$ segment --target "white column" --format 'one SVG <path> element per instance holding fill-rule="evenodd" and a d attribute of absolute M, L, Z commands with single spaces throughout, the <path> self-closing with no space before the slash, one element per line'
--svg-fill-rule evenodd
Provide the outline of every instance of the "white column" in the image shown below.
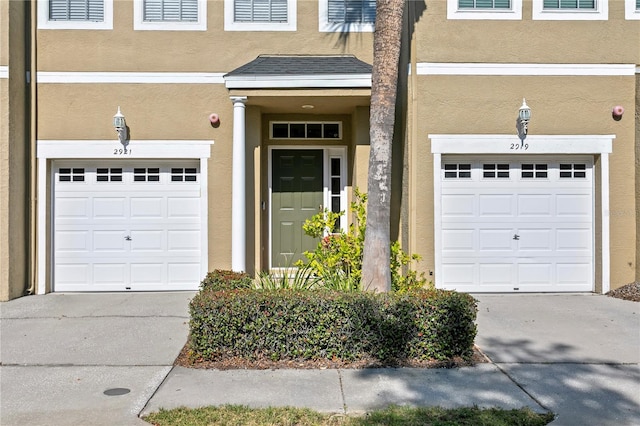
<path fill-rule="evenodd" d="M 609 193 L 609 153 L 601 153 L 600 161 L 601 183 L 601 241 L 602 247 L 601 249 L 602 257 L 601 261 L 602 265 L 602 294 L 607 293 L 610 289 L 610 216 Z"/>
<path fill-rule="evenodd" d="M 246 97 L 231 97 L 234 108 L 233 133 L 232 185 L 232 271 L 246 272 L 246 187 L 245 178 L 246 174 L 245 143 L 245 107 Z"/>

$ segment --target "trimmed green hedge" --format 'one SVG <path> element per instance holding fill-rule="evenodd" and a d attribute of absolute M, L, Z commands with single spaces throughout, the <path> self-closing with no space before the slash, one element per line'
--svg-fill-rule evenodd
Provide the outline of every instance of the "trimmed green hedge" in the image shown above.
<path fill-rule="evenodd" d="M 472 356 L 476 327 L 476 300 L 467 294 L 441 290 L 429 290 L 400 294 L 395 293 L 379 294 L 366 292 L 300 291 L 285 290 L 261 291 L 242 289 L 217 291 L 212 286 L 201 290 L 190 303 L 190 351 L 195 358 L 212 361 L 233 357 L 244 357 L 250 359 L 335 359 L 350 361 L 367 358 L 389 361 L 401 359 L 448 360 L 458 356 L 466 358 Z"/>

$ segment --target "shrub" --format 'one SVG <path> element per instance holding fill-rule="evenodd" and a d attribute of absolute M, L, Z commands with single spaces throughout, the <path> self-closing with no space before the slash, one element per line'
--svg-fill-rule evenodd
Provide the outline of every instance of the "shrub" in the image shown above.
<path fill-rule="evenodd" d="M 364 249 L 364 240 L 366 225 L 366 207 L 367 195 L 354 188 L 354 200 L 351 204 L 350 210 L 355 216 L 355 220 L 351 223 L 347 232 L 337 230 L 336 223 L 343 212 L 339 213 L 332 212 L 326 209 L 305 221 L 303 227 L 304 233 L 319 240 L 316 249 L 312 252 L 304 252 L 307 262 L 298 261 L 297 266 L 309 266 L 321 280 L 327 288 L 346 291 L 353 290 L 361 290 L 362 260 Z M 427 281 L 423 274 L 419 274 L 410 268 L 411 263 L 422 259 L 418 254 L 406 254 L 400 247 L 400 242 L 391 242 L 391 255 L 390 262 L 392 290 L 404 292 L 426 287 Z"/>
<path fill-rule="evenodd" d="M 208 273 L 202 281 L 200 285 L 200 289 L 203 290 L 217 291 L 224 290 L 248 289 L 252 288 L 253 280 L 249 274 L 217 269 Z"/>
<path fill-rule="evenodd" d="M 236 290 L 199 292 L 190 303 L 190 352 L 194 358 L 211 361 L 234 357 L 277 360 L 314 359 L 345 360 L 374 359 L 385 362 L 401 359 L 446 360 L 459 356 L 466 358 L 472 354 L 476 328 L 474 323 L 476 314 L 475 299 L 466 294 L 440 290 L 392 293 L 278 290 L 267 291 Z"/>

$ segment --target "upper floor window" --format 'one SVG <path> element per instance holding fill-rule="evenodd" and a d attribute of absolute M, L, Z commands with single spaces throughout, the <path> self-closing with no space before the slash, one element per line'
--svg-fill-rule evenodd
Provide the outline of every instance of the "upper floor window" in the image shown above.
<path fill-rule="evenodd" d="M 37 2 L 38 6 L 38 29 L 113 29 L 113 0 L 45 0 Z"/>
<path fill-rule="evenodd" d="M 376 0 L 319 0 L 319 31 L 324 32 L 373 32 L 375 28 L 376 8 Z"/>
<path fill-rule="evenodd" d="M 296 31 L 296 0 L 225 0 L 224 10 L 225 16 L 225 30 L 230 31 Z"/>
<path fill-rule="evenodd" d="M 180 30 L 204 31 L 207 29 L 206 18 L 206 0 L 134 0 L 134 30 L 171 30 L 182 31 Z"/>
<path fill-rule="evenodd" d="M 640 20 L 640 0 L 625 0 L 625 18 L 628 20 Z"/>
<path fill-rule="evenodd" d="M 608 20 L 608 0 L 533 0 L 533 19 L 544 20 Z"/>
<path fill-rule="evenodd" d="M 447 0 L 447 15 L 448 19 L 466 19 L 489 20 L 522 20 L 522 0 Z"/>

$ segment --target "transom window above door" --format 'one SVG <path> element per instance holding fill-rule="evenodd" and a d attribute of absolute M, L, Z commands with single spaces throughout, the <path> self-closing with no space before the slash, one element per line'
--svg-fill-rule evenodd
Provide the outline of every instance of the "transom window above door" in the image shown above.
<path fill-rule="evenodd" d="M 270 139 L 312 139 L 316 140 L 335 139 L 341 139 L 342 135 L 342 122 L 270 122 Z"/>

